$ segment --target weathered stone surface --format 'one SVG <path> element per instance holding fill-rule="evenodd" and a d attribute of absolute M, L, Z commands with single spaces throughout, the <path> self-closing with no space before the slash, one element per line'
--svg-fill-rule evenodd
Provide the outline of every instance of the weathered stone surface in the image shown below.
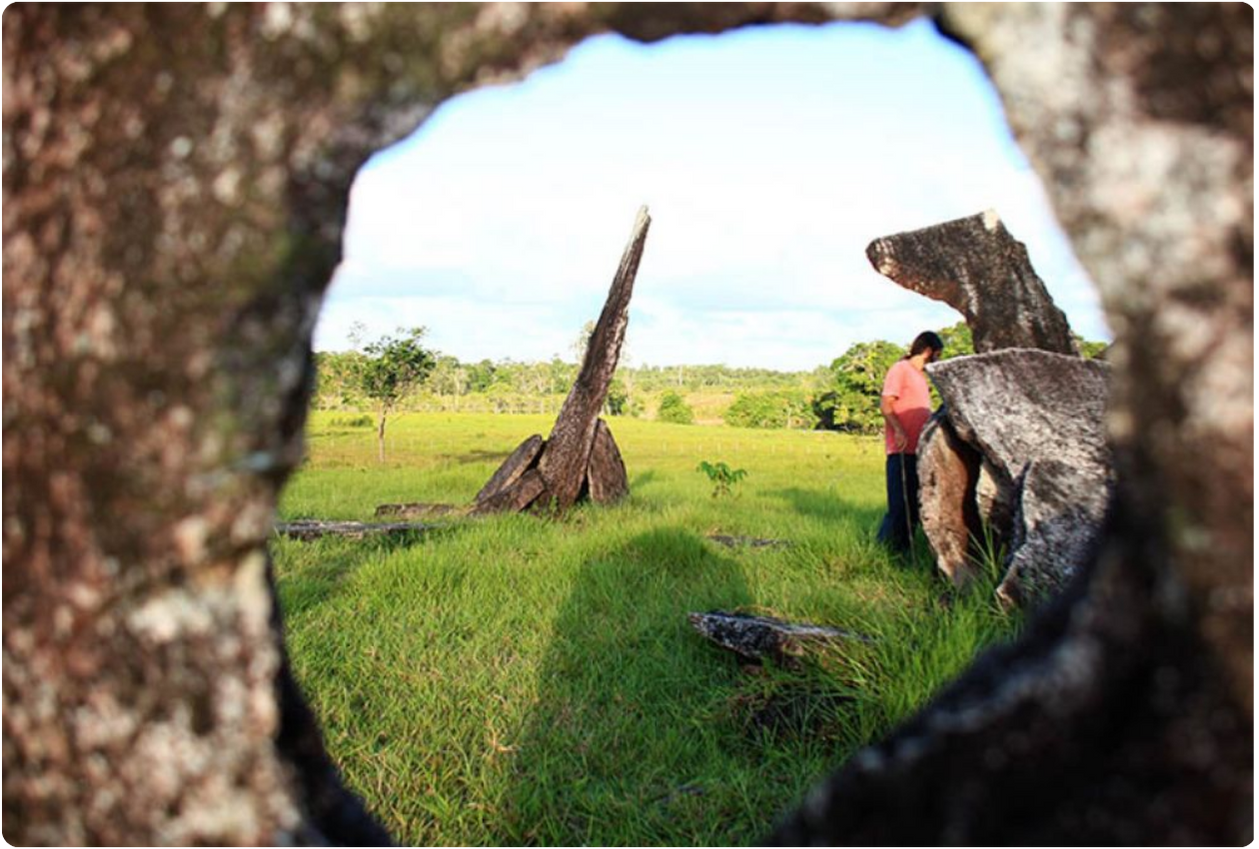
<path fill-rule="evenodd" d="M 720 611 L 712 611 L 705 613 L 690 613 L 687 617 L 694 630 L 723 648 L 733 651 L 744 658 L 779 662 L 804 654 L 812 647 L 844 640 L 870 641 L 870 637 L 837 628 L 806 623 L 793 623 L 770 617 Z"/>
<path fill-rule="evenodd" d="M 638 213 L 603 309 L 589 340 L 580 372 L 558 416 L 538 463 L 547 488 L 561 511 L 576 502 L 585 484 L 596 433 L 598 418 L 619 359 L 628 321 L 629 303 L 651 220 L 645 206 Z"/>
<path fill-rule="evenodd" d="M 469 515 L 478 516 L 501 512 L 520 512 L 532 506 L 537 502 L 551 500 L 539 469 L 531 468 L 521 475 L 514 484 L 487 498 L 476 503 L 472 508 Z"/>
<path fill-rule="evenodd" d="M 1082 470 L 1109 468 L 1111 460 L 1104 423 L 1111 368 L 1105 363 L 1029 349 L 1015 349 L 952 359 L 928 365 L 927 372 L 942 397 L 950 423 L 963 441 L 978 448 L 989 462 L 995 475 L 1009 483 L 1017 480 L 1027 463 L 1042 457 Z"/>
<path fill-rule="evenodd" d="M 925 534 L 936 556 L 937 566 L 955 586 L 964 586 L 974 577 L 976 570 L 973 560 L 973 540 L 982 539 L 982 527 L 977 494 L 981 461 L 980 455 L 958 438 L 945 418 L 938 416 L 931 418 L 921 435 L 917 455 L 920 488 L 919 495 L 921 520 Z"/>
<path fill-rule="evenodd" d="M 1066 354 L 1078 353 L 1065 314 L 1055 306 L 1045 286 L 1032 267 L 1025 245 L 1012 237 L 995 212 L 988 212 L 874 240 L 867 248 L 867 256 L 875 270 L 905 288 L 950 305 L 962 314 L 972 333 L 975 351 L 982 354 L 1004 348 L 1036 348 Z"/>
<path fill-rule="evenodd" d="M 475 500 L 478 505 L 489 500 L 515 485 L 526 471 L 534 466 L 546 443 L 540 435 L 535 434 L 523 441 L 504 462 L 480 491 Z"/>
<path fill-rule="evenodd" d="M 388 536 L 420 533 L 430 530 L 438 526 L 428 524 L 395 522 L 379 523 L 369 523 L 349 521 L 300 520 L 291 522 L 277 523 L 274 530 L 277 534 L 304 541 L 310 541 L 327 536 L 335 536 L 351 539 L 362 539 L 366 537 L 379 535 Z"/>
<path fill-rule="evenodd" d="M 605 504 L 614 503 L 629 494 L 629 484 L 625 466 L 609 427 L 603 419 L 597 419 L 595 436 L 587 471 L 587 485 L 590 498 L 596 503 Z"/>
<path fill-rule="evenodd" d="M 1012 349 L 929 364 L 927 371 L 941 393 L 954 434 L 987 462 L 999 488 L 1012 492 L 1019 511 L 1010 526 L 997 526 L 1001 538 L 1010 542 L 1009 564 L 1020 564 L 1002 581 L 1001 596 L 1005 601 L 1039 601 L 1066 585 L 1097 537 L 1113 483 L 1113 465 L 1104 426 L 1110 367 L 1104 363 L 1028 349 Z M 958 495 L 941 487 L 946 480 L 929 455 L 923 471 L 933 482 L 924 485 L 924 502 L 933 505 L 928 536 L 942 557 L 941 569 L 959 568 L 956 548 L 962 533 L 978 537 L 979 510 L 964 517 L 953 516 L 949 502 Z M 974 462 L 959 471 L 957 486 L 967 487 L 961 504 L 968 510 L 975 505 L 980 463 Z"/>
<path fill-rule="evenodd" d="M 4 16 L 4 630 L 4 831 L 13 844 L 382 842 L 384 834 L 342 788 L 286 666 L 264 564 L 277 490 L 300 458 L 312 330 L 319 294 L 336 266 L 350 180 L 367 156 L 409 131 L 446 96 L 478 84 L 508 80 L 555 58 L 586 35 L 610 28 L 644 40 L 763 22 L 854 16 L 900 22 L 924 11 L 915 4 L 608 4 L 11 6 Z M 1032 624 L 1020 644 L 987 656 L 918 717 L 854 760 L 776 835 L 787 843 L 1245 843 L 1253 837 L 1253 11 L 1244 4 L 943 4 L 929 7 L 943 31 L 979 55 L 1003 98 L 1006 114 L 1104 301 L 1116 341 L 1109 429 L 1121 474 L 1100 554 L 1067 597 Z"/>
<path fill-rule="evenodd" d="M 1111 481 L 1097 469 L 1083 471 L 1054 459 L 1036 459 L 1029 464 L 1018 487 L 1019 499 L 1006 575 L 997 590 L 998 597 L 1007 606 L 1023 605 L 1050 597 L 1061 591 L 1089 561 L 1094 552 L 1113 488 Z"/>

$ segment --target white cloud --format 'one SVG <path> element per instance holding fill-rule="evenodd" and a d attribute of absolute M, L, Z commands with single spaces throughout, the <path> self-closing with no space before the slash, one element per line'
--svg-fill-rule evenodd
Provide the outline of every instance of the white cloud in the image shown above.
<path fill-rule="evenodd" d="M 716 38 L 675 39 L 647 48 L 607 36 L 584 44 L 563 64 L 542 70 L 521 85 L 474 93 L 445 105 L 413 139 L 395 147 L 361 173 L 352 193 L 344 263 L 332 287 L 316 337 L 317 348 L 343 348 L 350 323 L 362 320 L 373 334 L 416 323 L 430 326 L 432 344 L 463 359 L 565 357 L 576 330 L 598 315 L 638 205 L 648 203 L 654 218 L 636 286 L 629 331 L 636 361 L 656 364 L 713 362 L 804 369 L 829 361 L 855 340 L 909 338 L 920 329 L 958 321 L 954 312 L 901 289 L 872 271 L 863 253 L 870 239 L 995 207 L 1028 250 L 1052 294 L 1085 336 L 1103 335 L 1096 296 L 1056 226 L 1039 183 L 1010 143 L 994 96 L 972 60 L 921 24 L 894 31 L 863 27 L 771 28 Z"/>

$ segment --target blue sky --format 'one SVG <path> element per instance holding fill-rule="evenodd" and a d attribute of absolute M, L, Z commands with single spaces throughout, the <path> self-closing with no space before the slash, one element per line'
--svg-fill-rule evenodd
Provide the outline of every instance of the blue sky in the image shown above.
<path fill-rule="evenodd" d="M 903 290 L 871 270 L 863 251 L 872 238 L 993 209 L 1028 248 L 1035 267 L 1076 331 L 1092 339 L 1111 339 L 1092 286 L 1054 220 L 1041 185 L 1010 136 L 996 95 L 975 60 L 922 22 L 894 30 L 867 24 L 758 27 L 721 35 L 679 37 L 648 46 L 605 35 L 576 46 L 562 63 L 538 70 L 521 83 L 472 92 L 445 103 L 414 135 L 371 159 L 352 188 L 343 262 L 328 293 L 314 342 L 317 350 L 346 350 L 351 325 L 364 323 L 369 339 L 402 326 L 426 325 L 431 346 L 465 360 L 566 358 L 582 324 L 597 317 L 639 205 L 649 205 L 653 221 L 632 300 L 627 347 L 632 365 L 721 363 L 802 370 L 828 363 L 854 342 L 880 338 L 907 343 L 918 331 L 959 321 L 952 309 Z"/>

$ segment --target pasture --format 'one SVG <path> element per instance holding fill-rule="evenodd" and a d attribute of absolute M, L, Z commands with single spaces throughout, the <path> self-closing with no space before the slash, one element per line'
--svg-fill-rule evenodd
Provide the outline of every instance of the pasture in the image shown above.
<path fill-rule="evenodd" d="M 402 844 L 725 845 L 754 842 L 821 777 L 922 704 L 987 645 L 1014 635 L 1020 623 L 995 610 L 989 586 L 954 597 L 934 574 L 925 545 L 907 562 L 889 556 L 872 541 L 883 507 L 883 461 L 879 439 L 818 432 L 758 431 L 613 418 L 609 421 L 630 473 L 631 496 L 614 507 L 583 506 L 558 519 L 526 515 L 437 521 L 442 527 L 407 539 L 275 541 L 273 547 L 288 644 L 297 676 L 323 723 L 327 745 L 353 787 Z M 553 416 L 406 414 L 390 421 L 385 463 L 377 462 L 374 429 L 347 413 L 314 413 L 308 428 L 308 460 L 283 493 L 279 518 L 372 519 L 376 505 L 404 501 L 468 503 L 506 455 L 528 434 L 549 432 Z M 836 626 L 869 635 L 874 641 L 843 643 L 791 669 L 747 666 L 691 631 L 687 612 L 734 609 Z M 695 468 L 701 460 L 724 461 L 749 473 L 730 497 L 714 498 L 710 481 Z M 785 546 L 728 548 L 707 538 L 716 534 L 784 540 Z"/>

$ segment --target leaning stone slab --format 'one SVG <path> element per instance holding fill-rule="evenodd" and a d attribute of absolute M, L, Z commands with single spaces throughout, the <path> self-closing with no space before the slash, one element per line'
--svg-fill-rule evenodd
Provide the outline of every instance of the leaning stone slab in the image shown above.
<path fill-rule="evenodd" d="M 356 540 L 375 535 L 389 536 L 423 532 L 438 527 L 430 524 L 393 522 L 385 523 L 368 523 L 349 521 L 304 520 L 285 523 L 277 523 L 275 527 L 276 534 L 304 541 L 311 541 L 327 536 L 335 536 Z"/>
<path fill-rule="evenodd" d="M 720 646 L 748 659 L 781 661 L 787 658 L 802 655 L 811 647 L 845 640 L 872 641 L 870 637 L 837 628 L 806 623 L 792 623 L 774 618 L 712 610 L 706 613 L 689 613 L 688 619 L 695 630 L 706 638 Z"/>
<path fill-rule="evenodd" d="M 528 469 L 534 464 L 545 445 L 542 435 L 536 434 L 529 437 L 520 444 L 496 471 L 477 495 L 475 502 L 479 505 L 513 486 Z"/>
<path fill-rule="evenodd" d="M 924 532 L 936 556 L 937 566 L 956 586 L 964 586 L 974 577 L 976 570 L 972 556 L 972 544 L 982 533 L 976 493 L 981 460 L 978 452 L 960 440 L 945 417 L 937 415 L 930 420 L 921 435 L 917 455 L 917 462 L 920 484 L 920 515 Z"/>
<path fill-rule="evenodd" d="M 534 468 L 528 470 L 511 486 L 485 499 L 478 501 L 470 511 L 470 515 L 478 516 L 501 512 L 519 512 L 528 508 L 541 498 L 547 490 L 540 471 Z"/>
<path fill-rule="evenodd" d="M 596 421 L 595 436 L 587 469 L 587 485 L 590 499 L 600 504 L 614 503 L 629 494 L 629 485 L 626 469 L 621 455 L 609 428 L 605 421 L 601 418 Z"/>
<path fill-rule="evenodd" d="M 971 329 L 975 351 L 983 353 L 1004 348 L 1036 348 L 1066 354 L 1078 354 L 1065 314 L 1055 306 L 1044 284 L 1032 267 L 1025 245 L 1012 237 L 993 210 L 980 214 L 874 240 L 867 248 L 867 257 L 877 271 L 903 287 L 949 305 L 960 312 Z"/>
<path fill-rule="evenodd" d="M 629 305 L 651 220 L 645 205 L 638 212 L 602 311 L 590 338 L 579 374 L 564 403 L 538 462 L 546 487 L 554 498 L 559 509 L 566 509 L 577 501 L 585 485 L 595 439 L 598 419 L 619 360 L 628 322 Z"/>

